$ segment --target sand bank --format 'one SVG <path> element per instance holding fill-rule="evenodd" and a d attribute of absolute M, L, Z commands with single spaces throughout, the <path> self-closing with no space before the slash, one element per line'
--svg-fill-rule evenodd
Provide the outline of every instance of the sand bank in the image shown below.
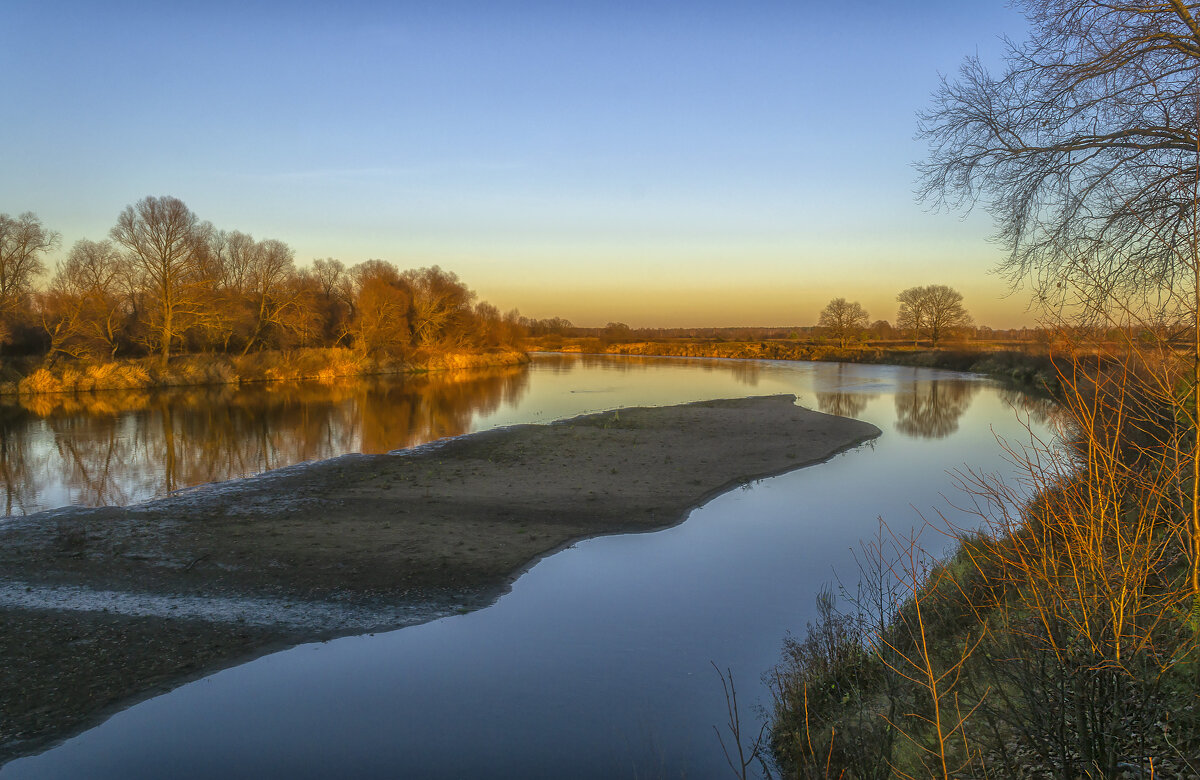
<path fill-rule="evenodd" d="M 880 434 L 868 423 L 821 414 L 795 406 L 791 395 L 605 412 L 547 425 L 519 426 L 467 436 L 388 455 L 349 456 L 199 488 L 133 507 L 63 510 L 0 522 L 0 650 L 6 659 L 0 683 L 0 761 L 37 749 L 132 702 L 223 666 L 284 646 L 341 635 L 400 627 L 488 605 L 532 562 L 583 537 L 660 529 L 681 521 L 690 509 L 733 486 L 814 463 Z"/>

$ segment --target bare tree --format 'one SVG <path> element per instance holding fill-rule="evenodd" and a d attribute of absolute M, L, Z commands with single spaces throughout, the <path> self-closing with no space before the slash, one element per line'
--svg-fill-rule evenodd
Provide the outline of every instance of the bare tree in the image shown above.
<path fill-rule="evenodd" d="M 963 297 L 961 293 L 945 285 L 930 285 L 923 288 L 925 319 L 925 326 L 928 330 L 932 343 L 935 348 L 941 339 L 949 331 L 970 326 L 973 320 L 962 304 Z"/>
<path fill-rule="evenodd" d="M 33 283 L 38 276 L 46 271 L 41 257 L 59 244 L 59 234 L 44 227 L 38 217 L 30 211 L 15 217 L 0 213 L 0 317 L 6 320 L 28 299 Z M 4 323 L 5 333 L 1 335 L 7 336 L 7 324 Z"/>
<path fill-rule="evenodd" d="M 329 298 L 333 298 L 339 294 L 347 277 L 345 266 L 341 261 L 332 258 L 314 259 L 312 272 L 320 284 L 323 295 Z"/>
<path fill-rule="evenodd" d="M 259 340 L 270 327 L 281 327 L 286 310 L 297 304 L 296 295 L 298 288 L 287 283 L 294 272 L 294 251 L 283 242 L 272 238 L 255 244 L 246 273 L 246 289 L 253 308 L 254 326 L 244 350 L 243 355 Z"/>
<path fill-rule="evenodd" d="M 202 249 L 197 258 L 200 276 L 207 282 L 203 290 L 203 311 L 192 324 L 199 325 L 207 341 L 212 345 L 220 345 L 221 351 L 228 352 L 233 341 L 239 338 L 244 343 L 253 329 L 251 307 L 247 300 L 245 270 L 254 246 L 253 238 L 245 234 L 217 229 L 208 222 L 200 224 L 200 232 L 204 237 Z"/>
<path fill-rule="evenodd" d="M 111 241 L 92 241 L 84 239 L 75 243 L 67 257 L 57 268 L 42 307 L 43 326 L 52 339 L 50 355 L 60 351 L 75 355 L 101 352 L 110 358 L 116 353 L 128 313 L 127 300 L 127 267 L 119 251 Z M 70 341 L 78 342 L 77 348 L 65 349 Z"/>
<path fill-rule="evenodd" d="M 869 320 L 868 312 L 857 302 L 847 302 L 845 298 L 838 298 L 831 300 L 819 315 L 818 326 L 826 329 L 830 335 L 839 340 L 841 348 L 845 348 L 847 340 L 860 334 L 866 327 Z"/>
<path fill-rule="evenodd" d="M 921 116 L 921 132 L 931 147 L 922 169 L 922 195 L 932 203 L 972 204 L 981 199 L 998 221 L 998 237 L 1010 253 L 1005 267 L 1015 280 L 1030 278 L 1047 301 L 1056 302 L 1076 281 L 1093 290 L 1095 304 L 1112 295 L 1144 299 L 1146 293 L 1170 292 L 1178 282 L 1189 282 L 1196 183 L 1197 120 L 1200 80 L 1200 4 L 1177 1 L 1023 0 L 1022 5 L 1032 28 L 1029 42 L 1009 45 L 1005 73 L 993 77 L 976 57 L 966 59 L 956 80 L 944 80 L 931 108 Z"/>
<path fill-rule="evenodd" d="M 897 299 L 900 305 L 897 316 L 896 327 L 901 330 L 913 330 L 914 346 L 919 343 L 921 329 L 925 323 L 924 300 L 921 287 L 913 287 L 905 290 L 898 294 Z"/>
<path fill-rule="evenodd" d="M 452 348 L 460 345 L 471 323 L 471 307 L 476 295 L 464 285 L 453 272 L 444 271 L 437 266 L 406 271 L 404 277 L 410 287 L 412 298 L 411 327 L 415 344 L 421 346 L 439 345 Z"/>
<path fill-rule="evenodd" d="M 897 317 L 898 327 L 914 329 L 918 341 L 922 330 L 926 330 L 934 347 L 949 330 L 970 326 L 972 319 L 962 304 L 963 294 L 945 285 L 929 285 L 905 289 L 897 296 L 900 306 Z"/>
<path fill-rule="evenodd" d="M 202 288 L 205 280 L 202 262 L 205 250 L 203 226 L 181 200 L 170 196 L 158 197 L 148 196 L 123 210 L 110 233 L 111 237 L 128 250 L 128 258 L 135 271 L 142 276 L 152 302 L 146 311 L 149 326 L 157 335 L 159 352 L 164 366 L 169 359 L 172 343 L 184 330 L 184 318 L 202 313 Z"/>
<path fill-rule="evenodd" d="M 293 271 L 283 280 L 285 304 L 277 308 L 273 321 L 278 330 L 277 336 L 280 346 L 300 345 L 307 346 L 320 341 L 324 337 L 327 320 L 321 298 L 320 284 L 312 273 Z"/>
<path fill-rule="evenodd" d="M 348 318 L 352 309 L 353 299 L 353 284 L 343 262 L 333 258 L 315 259 L 309 272 L 316 283 L 318 290 L 315 303 L 320 310 L 319 316 L 323 317 L 326 335 L 334 339 L 340 338 L 346 331 Z"/>
<path fill-rule="evenodd" d="M 881 319 L 873 322 L 869 327 L 871 333 L 876 339 L 885 340 L 893 338 L 896 331 L 889 322 Z"/>
<path fill-rule="evenodd" d="M 221 231 L 214 233 L 210 244 L 216 252 L 219 263 L 217 270 L 220 274 L 218 278 L 221 285 L 240 294 L 246 294 L 250 287 L 250 279 L 257 249 L 257 244 L 251 235 L 236 230 L 231 232 Z"/>
<path fill-rule="evenodd" d="M 408 348 L 412 335 L 410 320 L 413 296 L 407 280 L 392 264 L 381 260 L 370 260 L 353 267 L 351 274 L 355 281 L 354 311 L 346 326 L 346 334 L 352 338 L 356 347 L 368 356 L 392 355 L 403 354 Z"/>
<path fill-rule="evenodd" d="M 1185 512 L 1189 516 L 1192 587 L 1200 595 L 1200 450 L 1195 433 L 1200 396 L 1200 125 L 1200 4 L 1177 0 L 1024 0 L 1021 4 L 1031 25 L 1029 41 L 1010 44 L 1003 73 L 993 76 L 976 57 L 967 59 L 955 79 L 945 79 L 921 121 L 921 133 L 929 144 L 929 156 L 922 166 L 921 193 L 929 203 L 969 207 L 981 201 L 997 220 L 997 237 L 1009 254 L 1003 267 L 1015 284 L 1029 279 L 1049 316 L 1077 324 L 1115 326 L 1116 333 L 1139 334 L 1127 344 L 1145 357 L 1136 378 L 1142 392 L 1156 396 L 1189 435 L 1164 437 L 1163 447 L 1179 441 L 1178 460 L 1190 464 Z M 1144 353 L 1143 334 L 1156 343 L 1153 354 Z M 1186 342 L 1186 358 L 1177 350 Z"/>

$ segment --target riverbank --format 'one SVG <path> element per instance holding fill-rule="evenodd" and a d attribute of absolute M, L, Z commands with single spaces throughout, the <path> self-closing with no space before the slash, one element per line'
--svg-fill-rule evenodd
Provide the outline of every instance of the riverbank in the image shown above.
<path fill-rule="evenodd" d="M 1050 356 L 1042 352 L 967 343 L 935 348 L 919 348 L 910 344 L 856 345 L 844 348 L 798 340 L 739 341 L 683 340 L 606 343 L 598 339 L 559 339 L 529 339 L 525 346 L 531 351 L 619 355 L 838 362 L 895 365 L 951 370 L 983 374 L 1034 389 L 1052 392 L 1057 385 L 1056 372 Z"/>
<path fill-rule="evenodd" d="M 949 526 L 956 548 L 947 558 L 923 548 L 917 534 L 895 533 L 882 518 L 879 534 L 858 546 L 859 586 L 836 607 L 830 593 L 818 595 L 817 615 L 803 638 L 785 638 L 782 660 L 768 677 L 773 702 L 768 745 L 782 776 L 871 776 L 882 767 L 901 777 L 1200 778 L 1200 699 L 1200 601 L 1195 586 L 1195 508 L 1185 493 L 1195 474 L 1180 463 L 1194 463 L 1195 417 L 1184 411 L 1186 401 L 1157 389 L 1187 387 L 1191 362 L 1153 362 L 1134 352 L 1127 363 L 1094 354 L 1067 365 L 1056 400 L 1059 437 L 1038 437 L 1004 449 L 1018 475 L 1007 479 L 972 468 L 958 472 L 959 494 L 951 503 L 966 509 L 967 521 Z M 936 545 L 945 545 L 946 530 L 934 527 Z"/>
<path fill-rule="evenodd" d="M 51 367 L 31 366 L 26 374 L 12 370 L 0 383 L 0 394 L 25 396 L 115 390 L 143 390 L 175 387 L 311 380 L 329 381 L 346 377 L 478 368 L 523 364 L 530 360 L 523 351 L 508 349 L 473 352 L 417 352 L 406 360 L 370 358 L 353 350 L 342 348 L 308 348 L 284 352 L 272 351 L 242 355 L 180 355 L 164 366 L 155 357 L 98 363 L 61 362 Z"/>
<path fill-rule="evenodd" d="M 735 485 L 808 465 L 879 434 L 870 424 L 800 409 L 790 395 L 603 413 L 549 425 L 520 426 L 463 437 L 391 455 L 349 456 L 183 492 L 135 507 L 55 511 L 0 524 L 0 611 L 7 626 L 0 639 L 6 663 L 0 688 L 0 761 L 33 751 L 132 702 L 202 674 L 290 644 L 413 624 L 490 604 L 528 565 L 576 540 L 603 534 L 656 530 L 680 522 L 691 508 Z"/>

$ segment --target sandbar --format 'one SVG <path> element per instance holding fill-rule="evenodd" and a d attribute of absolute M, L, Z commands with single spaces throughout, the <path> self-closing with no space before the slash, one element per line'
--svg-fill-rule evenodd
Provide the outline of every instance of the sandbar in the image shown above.
<path fill-rule="evenodd" d="M 201 487 L 135 506 L 59 510 L 0 521 L 0 650 L 5 660 L 0 678 L 0 762 L 40 750 L 136 702 L 211 672 L 287 646 L 345 635 L 398 628 L 489 605 L 518 575 L 543 557 L 586 537 L 663 529 L 682 521 L 691 509 L 732 487 L 822 461 L 880 434 L 872 424 L 803 409 L 788 395 L 607 411 L 544 425 L 524 425 L 482 432 L 386 455 L 352 455 Z"/>

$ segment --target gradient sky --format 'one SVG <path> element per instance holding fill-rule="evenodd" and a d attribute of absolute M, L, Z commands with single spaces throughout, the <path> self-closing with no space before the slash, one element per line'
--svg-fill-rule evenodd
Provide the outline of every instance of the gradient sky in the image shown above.
<path fill-rule="evenodd" d="M 666 2 L 349 2 L 63 3 L 7 0 L 0 35 L 0 66 L 7 96 L 0 103 L 0 213 L 34 212 L 64 236 L 60 258 L 76 239 L 105 237 L 121 209 L 145 195 L 175 195 L 216 226 L 289 242 L 301 266 L 326 255 L 352 263 L 379 257 L 405 267 L 437 264 L 456 272 L 487 301 L 536 317 L 563 316 L 583 326 L 621 320 L 635 326 L 810 325 L 831 296 L 861 301 L 874 318 L 895 319 L 895 292 L 918 283 L 957 286 L 978 322 L 1002 328 L 1029 323 L 1026 293 L 1006 297 L 1007 284 L 989 272 L 1001 258 L 987 215 L 932 214 L 913 200 L 916 119 L 942 73 L 953 73 L 967 53 L 998 61 L 1004 34 L 1021 39 L 1025 22 L 1001 0 L 882 2 Z"/>

